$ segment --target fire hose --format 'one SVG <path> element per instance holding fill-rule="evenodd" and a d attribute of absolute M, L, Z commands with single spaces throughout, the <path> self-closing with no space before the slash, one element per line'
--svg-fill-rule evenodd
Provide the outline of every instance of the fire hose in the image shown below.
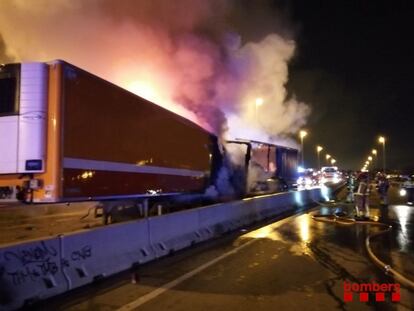
<path fill-rule="evenodd" d="M 358 220 L 351 218 L 344 217 L 335 215 L 312 215 L 312 219 L 316 221 L 334 223 L 340 225 L 346 225 L 346 226 L 358 224 L 363 224 L 379 226 L 385 229 L 367 236 L 365 240 L 365 244 L 368 254 L 370 258 L 374 263 L 376 265 L 388 275 L 391 276 L 400 283 L 414 290 L 414 281 L 409 279 L 393 268 L 388 264 L 385 263 L 381 260 L 374 254 L 370 245 L 371 240 L 376 237 L 382 235 L 391 231 L 392 227 L 391 225 L 370 220 Z"/>

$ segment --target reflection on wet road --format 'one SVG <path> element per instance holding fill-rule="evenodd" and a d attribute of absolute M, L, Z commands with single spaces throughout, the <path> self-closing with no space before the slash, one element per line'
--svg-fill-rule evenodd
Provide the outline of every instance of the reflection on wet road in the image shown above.
<path fill-rule="evenodd" d="M 130 303 L 145 297 L 145 303 L 139 304 L 139 310 L 269 310 L 414 310 L 414 292 L 402 286 L 400 302 L 392 302 L 390 297 L 386 295 L 385 302 L 376 302 L 374 293 L 369 294 L 367 302 L 360 302 L 357 294 L 352 302 L 344 302 L 344 282 L 357 283 L 396 283 L 393 279 L 385 274 L 372 263 L 367 254 L 364 242 L 367 235 L 381 229 L 375 226 L 363 225 L 344 226 L 314 221 L 311 216 L 316 213 L 330 214 L 342 211 L 353 217 L 353 204 L 339 203 L 324 204 L 304 214 L 298 215 L 237 235 L 233 235 L 202 245 L 139 268 L 137 281 L 131 284 L 131 274 L 125 274 L 101 286 L 92 286 L 75 300 L 71 297 L 49 302 L 47 306 L 56 310 L 129 310 Z M 408 276 L 414 276 L 413 255 L 413 238 L 414 208 L 403 205 L 395 198 L 389 207 L 380 207 L 373 195 L 371 202 L 371 217 L 393 225 L 392 233 L 373 239 L 373 249 L 377 256 Z M 183 274 L 191 277 L 182 278 Z"/>

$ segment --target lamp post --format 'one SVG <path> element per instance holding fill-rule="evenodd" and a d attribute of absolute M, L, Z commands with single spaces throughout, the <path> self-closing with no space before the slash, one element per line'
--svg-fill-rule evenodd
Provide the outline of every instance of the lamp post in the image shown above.
<path fill-rule="evenodd" d="M 306 131 L 302 130 L 300 131 L 301 147 L 301 151 L 302 149 L 301 155 L 302 157 L 301 162 L 303 168 L 304 166 L 304 147 L 303 140 L 305 136 L 307 136 L 308 133 Z"/>
<path fill-rule="evenodd" d="M 336 162 L 336 160 L 332 158 L 331 161 L 331 165 L 334 165 Z"/>
<path fill-rule="evenodd" d="M 256 98 L 255 103 L 255 117 L 257 123 L 258 121 L 258 108 L 263 105 L 263 99 L 261 98 Z"/>
<path fill-rule="evenodd" d="M 318 166 L 318 170 L 320 170 L 320 153 L 323 149 L 323 147 L 319 146 L 317 146 L 316 151 L 317 149 L 317 154 Z"/>
<path fill-rule="evenodd" d="M 386 161 L 385 144 L 386 140 L 385 137 L 381 136 L 380 136 L 378 140 L 378 142 L 382 144 L 383 146 L 383 172 L 385 175 L 386 171 Z"/>
<path fill-rule="evenodd" d="M 378 160 L 377 151 L 378 150 L 374 149 L 373 148 L 372 153 L 375 157 L 375 167 L 378 168 Z"/>
<path fill-rule="evenodd" d="M 325 157 L 328 164 L 329 164 L 329 160 L 331 157 L 331 155 L 327 154 L 326 153 L 326 157 Z"/>

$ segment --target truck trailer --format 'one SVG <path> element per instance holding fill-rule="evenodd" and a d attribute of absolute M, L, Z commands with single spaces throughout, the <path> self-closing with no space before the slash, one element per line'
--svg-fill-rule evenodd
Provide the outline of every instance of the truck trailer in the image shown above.
<path fill-rule="evenodd" d="M 296 180 L 297 175 L 298 157 L 298 150 L 293 148 L 260 141 L 238 138 L 234 140 L 227 141 L 227 148 L 233 145 L 243 147 L 242 151 L 243 159 L 238 161 L 243 167 L 243 179 L 245 183 L 243 186 L 245 195 L 254 195 L 264 193 L 272 193 L 286 190 L 292 186 Z"/>
<path fill-rule="evenodd" d="M 188 120 L 105 80 L 61 60 L 49 62 L 19 63 L 0 66 L 0 200 L 18 200 L 29 203 L 59 202 L 169 196 L 185 193 L 203 192 L 214 178 L 220 156 L 216 136 Z"/>

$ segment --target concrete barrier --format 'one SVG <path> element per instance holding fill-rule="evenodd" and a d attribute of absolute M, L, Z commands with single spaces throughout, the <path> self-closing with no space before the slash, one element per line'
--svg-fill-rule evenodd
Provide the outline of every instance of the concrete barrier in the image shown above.
<path fill-rule="evenodd" d="M 0 248 L 0 310 L 11 310 L 36 301 L 50 297 L 95 281 L 192 245 L 267 218 L 275 216 L 287 211 L 297 211 L 305 208 L 305 205 L 322 200 L 320 189 L 307 190 L 249 198 L 239 201 L 230 202 L 124 223 L 79 232 L 48 239 Z"/>
<path fill-rule="evenodd" d="M 202 240 L 201 236 L 198 232 L 199 228 L 199 222 L 197 209 L 174 213 L 156 217 L 152 217 L 148 219 L 149 227 L 149 239 L 157 257 L 161 257 L 175 251 L 192 245 Z"/>
<path fill-rule="evenodd" d="M 19 308 L 37 301 L 54 296 L 67 290 L 66 283 L 66 278 L 62 271 L 61 258 L 61 242 L 59 238 L 52 238 L 39 241 L 28 242 L 3 248 L 0 249 L 0 310 L 6 310 Z"/>
<path fill-rule="evenodd" d="M 137 221 L 98 228 L 94 230 L 67 235 L 63 239 L 63 249 L 62 256 L 64 264 L 63 269 L 64 273 L 68 276 L 69 282 L 68 288 L 72 289 L 98 280 L 113 274 L 129 269 L 134 266 L 153 260 L 156 256 L 149 239 L 148 219 Z"/>
<path fill-rule="evenodd" d="M 272 217 L 287 211 L 297 205 L 295 201 L 294 202 L 294 197 L 292 191 L 287 193 L 282 193 L 274 195 L 269 195 L 257 198 L 249 199 L 243 199 L 245 201 L 251 200 L 255 205 L 259 205 L 259 211 L 261 219 Z"/>
<path fill-rule="evenodd" d="M 212 238 L 220 235 L 229 231 L 231 227 L 231 223 L 230 218 L 231 210 L 229 207 L 231 203 L 225 204 L 218 204 L 211 206 L 203 207 L 198 209 L 199 219 L 199 225 L 200 231 L 206 235 L 206 239 Z"/>

